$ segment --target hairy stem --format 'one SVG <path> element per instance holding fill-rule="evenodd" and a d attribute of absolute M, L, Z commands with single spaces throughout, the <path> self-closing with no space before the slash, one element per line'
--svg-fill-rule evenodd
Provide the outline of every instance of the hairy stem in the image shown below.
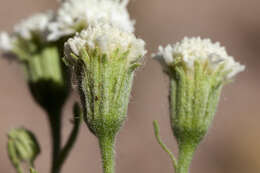
<path fill-rule="evenodd" d="M 163 143 L 160 137 L 159 133 L 160 131 L 159 126 L 157 121 L 154 121 L 153 123 L 154 127 L 154 131 L 156 139 L 159 144 L 162 148 L 169 156 L 172 162 L 173 167 L 176 171 L 177 165 L 177 161 L 175 157 L 168 147 Z"/>
<path fill-rule="evenodd" d="M 114 173 L 115 171 L 114 151 L 115 137 L 113 136 L 101 136 L 103 137 L 99 137 L 99 143 L 101 151 L 102 160 L 103 166 L 103 173 Z"/>
<path fill-rule="evenodd" d="M 190 143 L 180 143 L 179 146 L 179 154 L 177 167 L 176 169 L 176 173 L 187 173 L 189 172 L 189 168 L 193 157 L 194 151 L 195 153 L 196 147 L 198 145 L 194 145 Z"/>

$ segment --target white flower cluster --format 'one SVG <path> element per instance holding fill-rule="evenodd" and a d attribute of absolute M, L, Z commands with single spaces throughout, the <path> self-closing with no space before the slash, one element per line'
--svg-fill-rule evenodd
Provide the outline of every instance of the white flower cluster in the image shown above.
<path fill-rule="evenodd" d="M 62 3 L 60 8 L 58 9 L 56 18 L 49 26 L 50 33 L 48 36 L 48 40 L 56 40 L 63 36 L 69 35 L 77 32 L 76 25 L 88 25 L 92 23 L 100 20 L 105 21 L 114 25 L 126 31 L 133 32 L 134 30 L 134 22 L 130 20 L 128 12 L 126 7 L 129 0 L 126 0 L 119 2 L 108 0 L 67 0 Z"/>
<path fill-rule="evenodd" d="M 120 49 L 120 52 L 124 52 L 129 51 L 128 57 L 128 62 L 132 62 L 142 57 L 146 54 L 145 46 L 145 42 L 141 39 L 137 39 L 134 34 L 129 32 L 123 31 L 116 27 L 106 23 L 99 23 L 94 25 L 90 25 L 87 30 L 83 30 L 80 34 L 78 34 L 74 37 L 69 39 L 65 44 L 65 53 L 67 57 L 70 57 L 70 53 L 74 53 L 75 55 L 79 55 L 80 50 L 86 47 L 86 46 L 91 49 L 99 48 L 102 52 L 102 53 L 107 55 L 108 57 L 113 54 L 116 49 Z"/>
<path fill-rule="evenodd" d="M 5 51 L 10 51 L 14 46 L 14 40 L 24 39 L 25 41 L 29 41 L 36 36 L 40 38 L 44 42 L 50 42 L 55 41 L 59 39 L 64 36 L 69 36 L 75 34 L 80 29 L 87 28 L 89 24 L 100 22 L 104 22 L 109 23 L 125 31 L 132 32 L 134 31 L 134 22 L 130 20 L 128 12 L 126 7 L 128 3 L 128 0 L 115 1 L 109 0 L 64 0 L 60 2 L 61 4 L 56 13 L 51 12 L 41 13 L 37 14 L 22 21 L 14 27 L 14 32 L 9 35 L 4 32 L 0 34 L 0 50 Z M 79 26 L 83 25 L 82 28 Z"/>
<path fill-rule="evenodd" d="M 246 66 L 244 66 L 239 63 L 235 61 L 233 57 L 228 55 L 224 47 L 221 46 L 219 42 L 214 43 L 209 39 L 202 39 L 199 37 L 194 37 L 190 38 L 186 37 L 183 40 L 173 45 L 169 45 L 164 48 L 161 46 L 159 47 L 159 51 L 154 57 L 162 61 L 163 60 L 166 65 L 171 65 L 177 60 L 181 59 L 185 64 L 188 68 L 193 69 L 194 61 L 199 60 L 204 61 L 204 62 L 208 61 L 210 67 L 213 71 L 220 66 L 218 65 L 224 64 L 225 69 L 223 70 L 229 71 L 227 78 L 231 78 L 238 73 L 244 70 Z"/>
<path fill-rule="evenodd" d="M 14 26 L 14 32 L 10 35 L 6 32 L 0 32 L 0 50 L 7 52 L 11 52 L 13 48 L 16 41 L 20 39 L 30 41 L 36 34 L 43 42 L 46 38 L 47 32 L 47 27 L 49 23 L 53 16 L 53 13 L 49 11 L 49 12 L 44 13 L 40 13 L 23 20 L 18 24 Z"/>
<path fill-rule="evenodd" d="M 49 11 L 45 13 L 40 13 L 30 17 L 27 19 L 23 20 L 18 24 L 14 27 L 15 34 L 21 37 L 26 40 L 28 40 L 32 39 L 34 33 L 35 34 L 36 34 L 43 38 L 46 37 L 47 32 L 47 28 L 49 24 L 53 17 L 53 13 L 50 11 Z"/>

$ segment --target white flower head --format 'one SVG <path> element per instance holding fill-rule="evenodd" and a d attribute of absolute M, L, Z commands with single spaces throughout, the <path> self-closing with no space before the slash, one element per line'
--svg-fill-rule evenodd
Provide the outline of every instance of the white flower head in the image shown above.
<path fill-rule="evenodd" d="M 41 38 L 41 39 L 45 39 L 47 32 L 47 27 L 52 19 L 53 17 L 53 13 L 49 11 L 45 13 L 39 13 L 32 16 L 26 19 L 21 21 L 19 24 L 15 25 L 14 30 L 16 35 L 26 40 L 28 40 L 32 39 L 33 35 L 35 34 Z"/>
<path fill-rule="evenodd" d="M 194 66 L 194 62 L 198 60 L 203 62 L 207 62 L 210 69 L 214 71 L 221 65 L 224 64 L 224 70 L 229 72 L 226 77 L 231 78 L 238 73 L 244 70 L 246 66 L 244 66 L 239 63 L 235 61 L 233 57 L 228 55 L 224 47 L 221 46 L 219 42 L 214 43 L 209 39 L 202 39 L 199 37 L 194 37 L 190 38 L 186 37 L 183 40 L 172 45 L 169 45 L 164 48 L 160 45 L 158 53 L 153 56 L 162 62 L 167 66 L 170 66 L 176 63 L 181 60 L 187 68 L 192 70 Z"/>
<path fill-rule="evenodd" d="M 106 23 L 97 23 L 90 26 L 85 30 L 73 37 L 68 40 L 65 44 L 65 53 L 69 58 L 71 52 L 78 56 L 79 56 L 81 50 L 86 47 L 93 50 L 97 48 L 104 54 L 106 54 L 110 58 L 117 49 L 121 52 L 128 52 L 127 59 L 128 57 L 128 62 L 133 62 L 144 56 L 146 53 L 145 46 L 145 42 L 141 39 L 137 39 L 133 33 L 123 31 L 116 27 Z"/>
<path fill-rule="evenodd" d="M 61 6 L 58 10 L 56 17 L 56 20 L 49 25 L 49 29 L 50 33 L 48 37 L 49 40 L 57 40 L 61 37 L 75 33 L 78 31 L 78 25 L 82 25 L 85 27 L 92 23 L 100 20 L 108 22 L 126 31 L 130 32 L 134 32 L 134 22 L 130 20 L 128 12 L 126 7 L 128 0 L 126 0 L 119 2 L 108 0 L 67 0 L 62 2 Z"/>
<path fill-rule="evenodd" d="M 1 32 L 0 35 L 0 50 L 5 51 L 3 52 L 8 52 L 12 51 L 14 44 L 14 38 L 13 38 L 6 32 Z"/>

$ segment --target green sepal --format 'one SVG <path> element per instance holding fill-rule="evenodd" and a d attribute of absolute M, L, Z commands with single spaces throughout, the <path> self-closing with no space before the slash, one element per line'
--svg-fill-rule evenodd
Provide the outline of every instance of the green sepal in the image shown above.
<path fill-rule="evenodd" d="M 36 54 L 31 55 L 28 61 L 24 62 L 25 69 L 27 73 L 27 79 L 31 92 L 38 104 L 42 107 L 48 112 L 52 111 L 56 109 L 60 109 L 64 103 L 69 93 L 69 84 L 67 80 L 67 73 L 62 69 L 64 68 L 61 62 L 60 56 L 57 47 L 53 46 L 48 46 L 44 47 Z"/>
<path fill-rule="evenodd" d="M 177 140 L 179 151 L 178 163 L 176 169 L 176 173 L 187 173 L 194 153 L 197 147 L 206 134 L 211 124 L 215 114 L 221 91 L 222 87 L 224 84 L 225 71 L 223 72 L 224 65 L 217 68 L 217 70 L 213 71 L 208 68 L 206 64 L 199 61 L 194 61 L 194 69 L 190 70 L 180 62 L 171 67 L 169 72 L 170 78 L 170 110 L 171 116 L 170 116 L 173 133 Z"/>
<path fill-rule="evenodd" d="M 213 118 L 216 109 L 222 86 L 222 81 L 217 78 L 222 78 L 222 74 L 218 74 L 218 72 L 209 74 L 206 67 L 205 69 L 202 64 L 197 61 L 195 61 L 193 73 L 187 71 L 181 66 L 176 66 L 174 72 L 171 77 L 170 101 L 171 105 L 171 122 L 174 134 L 176 137 L 178 142 L 180 143 L 187 140 L 191 140 L 196 143 L 200 142 L 207 132 Z"/>
<path fill-rule="evenodd" d="M 129 98 L 132 85 L 133 75 L 134 70 L 140 65 L 137 62 L 129 64 L 127 57 L 130 51 L 120 52 L 120 49 L 116 49 L 110 56 L 103 54 L 99 48 L 93 49 L 89 49 L 86 47 L 80 51 L 79 56 L 71 54 L 70 58 L 67 58 L 67 63 L 73 70 L 78 83 L 78 88 L 81 96 L 81 100 L 84 110 L 84 119 L 90 130 L 97 136 L 101 136 L 107 134 L 114 135 L 117 133 L 126 117 Z"/>
<path fill-rule="evenodd" d="M 29 85 L 32 94 L 36 102 L 48 112 L 55 107 L 61 107 L 65 101 L 69 92 L 69 82 L 67 81 L 68 73 L 64 69 L 61 59 L 60 55 L 62 51 L 60 50 L 58 42 L 50 43 L 44 42 L 37 33 L 32 33 L 32 38 L 28 40 L 19 37 L 15 40 L 13 48 L 11 52 L 17 59 L 22 65 L 25 72 L 26 79 Z"/>

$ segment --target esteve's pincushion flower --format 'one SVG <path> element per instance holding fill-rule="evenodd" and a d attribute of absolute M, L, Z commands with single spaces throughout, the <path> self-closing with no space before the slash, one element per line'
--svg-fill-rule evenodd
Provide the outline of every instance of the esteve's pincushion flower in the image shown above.
<path fill-rule="evenodd" d="M 227 83 L 238 73 L 244 70 L 245 67 L 237 62 L 232 57 L 228 55 L 224 47 L 221 47 L 219 43 L 212 43 L 210 39 L 192 38 L 185 37 L 182 41 L 173 45 L 169 45 L 165 48 L 159 46 L 159 52 L 153 56 L 162 64 L 164 70 L 168 75 L 170 79 L 170 112 L 171 126 L 178 143 L 179 151 L 178 162 L 170 153 L 176 173 L 188 173 L 189 166 L 193 156 L 194 152 L 201 141 L 206 134 L 214 116 L 217 106 L 223 85 Z M 155 123 L 156 136 L 158 134 L 158 128 L 156 122 Z M 157 137 L 160 143 L 160 138 Z"/>
<path fill-rule="evenodd" d="M 63 52 L 64 44 L 63 40 L 54 41 L 52 42 L 47 40 L 47 36 L 49 33 L 48 27 L 50 22 L 54 20 L 53 12 L 47 12 L 45 13 L 39 13 L 21 21 L 19 24 L 15 25 L 14 30 L 11 34 L 4 32 L 0 33 L 0 52 L 8 59 L 10 54 L 17 59 L 23 67 L 26 79 L 32 95 L 36 102 L 46 111 L 48 118 L 51 132 L 52 142 L 52 159 L 51 172 L 56 173 L 60 172 L 62 164 L 69 153 L 76 139 L 79 127 L 78 121 L 75 121 L 73 129 L 68 141 L 64 146 L 64 151 L 61 145 L 61 133 L 62 107 L 69 93 L 69 82 L 67 82 L 67 72 L 62 63 L 62 55 L 59 53 Z M 29 144 L 27 139 L 24 144 L 20 139 L 14 142 L 10 139 L 8 151 L 12 150 L 12 155 L 10 158 L 18 172 L 23 172 L 19 166 L 19 159 L 25 159 L 19 157 L 30 157 L 34 153 L 27 147 L 35 147 Z M 20 145 L 18 149 L 15 148 L 19 145 Z M 26 137 L 23 134 L 22 137 Z"/>
<path fill-rule="evenodd" d="M 57 40 L 61 38 L 61 37 L 73 35 L 74 33 L 79 32 L 84 28 L 86 28 L 90 24 L 94 22 L 100 21 L 105 21 L 114 25 L 126 31 L 130 32 L 134 32 L 134 22 L 130 20 L 128 12 L 126 7 L 129 0 L 123 0 L 122 2 L 103 0 L 66 0 L 62 2 L 60 7 L 58 10 L 54 21 L 50 23 L 49 27 L 49 31 L 48 40 Z"/>
<path fill-rule="evenodd" d="M 146 53 L 144 41 L 135 37 L 133 33 L 123 31 L 120 29 L 110 24 L 102 23 L 96 23 L 67 41 L 65 44 L 65 60 L 67 64 L 72 70 L 78 84 L 78 89 L 80 93 L 82 106 L 84 109 L 84 118 L 87 125 L 93 134 L 98 138 L 100 145 L 103 163 L 104 172 L 109 173 L 114 172 L 114 146 L 115 138 L 127 115 L 127 110 L 132 84 L 135 69 L 138 67 L 142 58 Z"/>
<path fill-rule="evenodd" d="M 59 105 L 60 106 L 64 103 L 64 99 L 67 95 L 67 87 L 65 83 L 64 74 L 62 67 L 61 60 L 59 53 L 59 48 L 57 44 L 51 43 L 47 41 L 48 27 L 51 20 L 53 20 L 53 14 L 50 10 L 48 12 L 36 14 L 21 21 L 19 24 L 15 25 L 14 30 L 11 34 L 4 32 L 0 33 L 0 51 L 5 55 L 13 55 L 20 61 L 23 66 L 25 71 L 26 79 L 30 87 L 32 93 L 39 104 L 47 109 L 53 109 L 49 107 L 51 107 Z M 55 103 L 50 103 L 50 97 L 55 97 Z"/>
<path fill-rule="evenodd" d="M 65 59 L 67 63 L 72 69 L 78 79 L 79 89 L 84 99 L 82 102 L 86 112 L 85 117 L 88 125 L 95 135 L 100 135 L 100 133 L 107 133 L 104 130 L 105 124 L 107 124 L 106 120 L 113 119 L 113 123 L 119 123 L 115 127 L 115 132 L 119 129 L 120 125 L 126 116 L 126 111 L 132 84 L 133 72 L 146 52 L 144 48 L 144 41 L 135 37 L 133 33 L 125 32 L 110 24 L 102 23 L 97 23 L 94 25 L 90 26 L 74 37 L 69 39 L 65 44 Z M 95 122 L 104 121 L 104 124 L 100 123 L 92 123 Z"/>

